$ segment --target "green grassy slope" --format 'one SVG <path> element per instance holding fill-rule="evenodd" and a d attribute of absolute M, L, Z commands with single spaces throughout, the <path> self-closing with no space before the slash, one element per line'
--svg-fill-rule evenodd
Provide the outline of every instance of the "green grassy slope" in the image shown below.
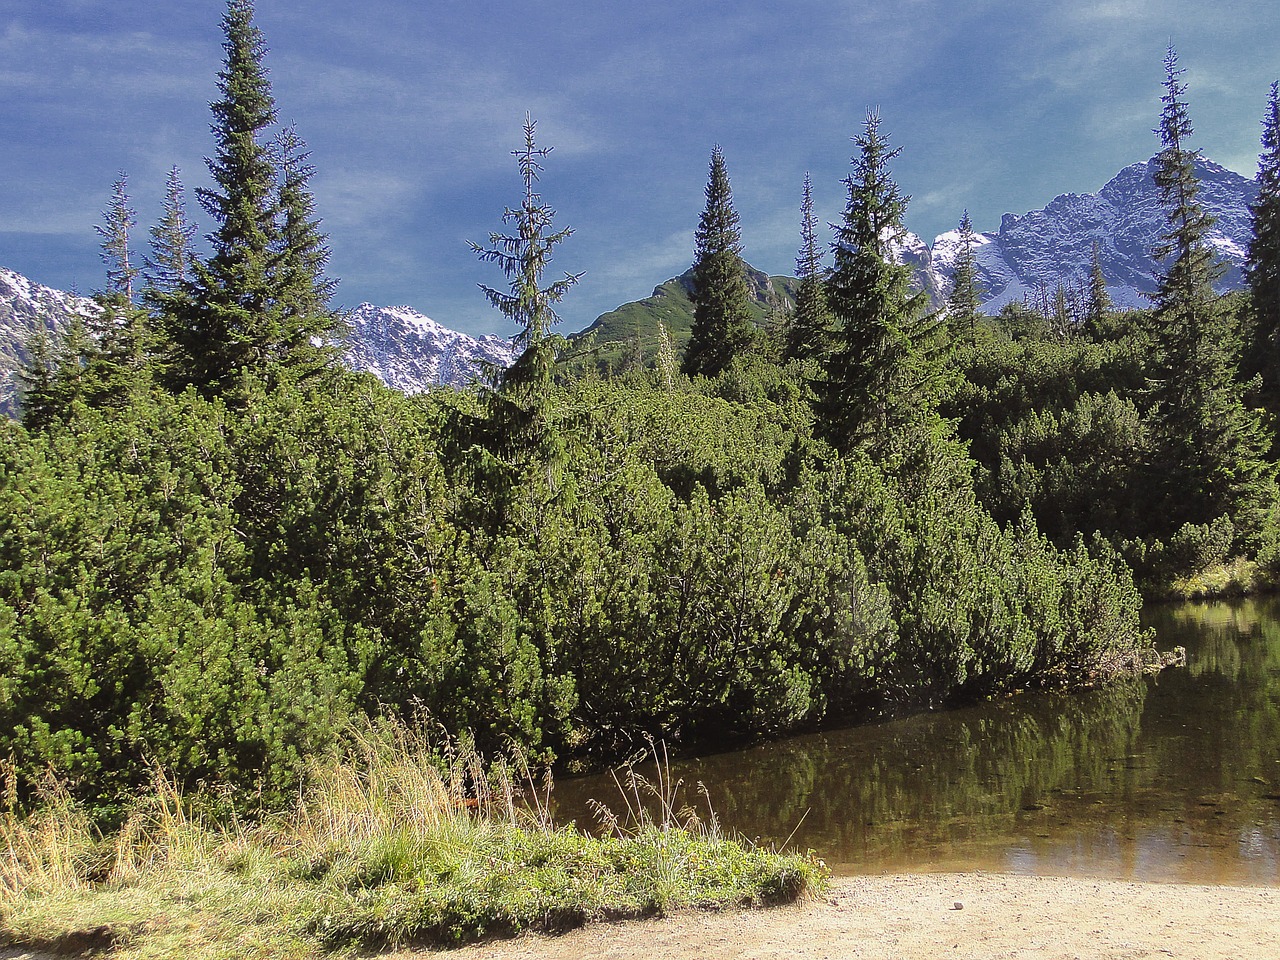
<path fill-rule="evenodd" d="M 593 324 L 569 338 L 585 350 L 580 362 L 594 365 L 603 373 L 620 372 L 637 366 L 652 367 L 658 353 L 659 321 L 665 327 L 677 356 L 681 354 L 690 335 L 694 312 L 694 307 L 689 294 L 692 284 L 692 270 L 658 285 L 649 297 L 624 304 L 598 317 Z M 771 277 L 747 265 L 747 276 L 753 319 L 763 327 L 775 302 L 782 309 L 791 310 L 798 281 L 790 277 Z"/>

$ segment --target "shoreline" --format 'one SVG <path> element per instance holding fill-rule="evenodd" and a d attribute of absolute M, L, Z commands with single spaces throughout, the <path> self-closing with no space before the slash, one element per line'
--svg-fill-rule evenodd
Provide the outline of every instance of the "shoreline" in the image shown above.
<path fill-rule="evenodd" d="M 936 873 L 834 878 L 825 894 L 782 907 L 755 910 L 683 911 L 659 919 L 590 925 L 557 936 L 527 935 L 448 950 L 449 960 L 634 960 L 659 956 L 673 960 L 750 957 L 759 960 L 851 958 L 870 960 L 935 960 L 940 957 L 991 960 L 1011 958 L 1121 960 L 1174 957 L 1189 960 L 1237 960 L 1251 956 L 1280 956 L 1280 886 L 1230 886 L 980 873 Z M 384 956 L 384 960 L 426 960 L 434 952 L 406 950 Z"/>
<path fill-rule="evenodd" d="M 834 877 L 825 893 L 779 907 L 753 909 L 683 910 L 652 919 L 592 923 L 559 935 L 529 934 L 441 950 L 407 949 L 368 956 L 380 960 L 637 960 L 654 957 L 678 960 L 749 958 L 756 960 L 936 960 L 942 956 L 974 960 L 1162 960 L 1241 960 L 1246 957 L 1280 956 L 1280 886 L 1215 885 L 967 872 Z M 0 945 L 0 960 L 55 960 L 63 954 Z M 307 960 L 347 956 L 315 950 Z"/>

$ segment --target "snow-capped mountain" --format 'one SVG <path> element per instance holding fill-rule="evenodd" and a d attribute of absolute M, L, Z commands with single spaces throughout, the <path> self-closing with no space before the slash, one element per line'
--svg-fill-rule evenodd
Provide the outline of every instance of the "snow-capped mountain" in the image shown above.
<path fill-rule="evenodd" d="M 1152 175 L 1155 164 L 1154 160 L 1126 167 L 1095 194 L 1058 196 L 1041 210 L 1003 217 L 999 231 L 975 234 L 974 252 L 985 312 L 994 313 L 1007 303 L 1062 285 L 1075 289 L 1087 284 L 1095 241 L 1099 244 L 1102 266 L 1113 302 L 1120 306 L 1145 306 L 1144 294 L 1154 290 L 1158 268 L 1149 254 L 1165 227 L 1164 212 Z M 473 338 L 445 327 L 408 307 L 378 307 L 365 303 L 351 312 L 347 365 L 354 370 L 371 372 L 390 387 L 412 394 L 440 384 L 461 386 L 483 375 L 485 364 L 508 366 L 515 356 L 511 342 L 496 336 Z M 27 347 L 38 330 L 61 331 L 73 316 L 92 317 L 99 309 L 92 300 L 40 285 L 0 266 L 0 415 L 14 413 L 18 371 L 27 360 Z M 1209 239 L 1228 267 L 1219 284 L 1220 291 L 1239 288 L 1252 223 L 1248 205 L 1257 198 L 1256 182 L 1203 159 L 1195 165 L 1201 186 L 1199 199 L 1217 221 Z M 937 299 L 948 293 L 959 245 L 958 230 L 939 235 L 931 245 L 909 232 L 894 243 L 893 259 L 913 265 L 920 286 Z"/>
<path fill-rule="evenodd" d="M 0 416 L 14 414 L 16 410 L 17 374 L 29 360 L 28 349 L 39 331 L 52 334 L 62 331 L 74 317 L 91 318 L 100 312 L 98 305 L 92 300 L 37 284 L 16 272 L 0 267 Z"/>
<path fill-rule="evenodd" d="M 515 359 L 511 341 L 493 335 L 477 339 L 447 328 L 408 307 L 378 307 L 365 303 L 349 314 L 350 332 L 345 363 L 356 372 L 371 372 L 387 385 L 407 393 L 420 392 L 437 385 L 462 386 L 483 375 L 486 363 L 505 367 Z M 0 416 L 16 414 L 17 373 L 29 360 L 28 347 L 39 329 L 55 335 L 66 329 L 73 316 L 92 317 L 101 310 L 93 300 L 43 286 L 0 266 Z"/>
<path fill-rule="evenodd" d="M 1088 284 L 1094 243 L 1098 242 L 1102 269 L 1112 301 L 1118 306 L 1134 307 L 1148 305 L 1142 294 L 1154 291 L 1159 268 L 1149 254 L 1166 227 L 1164 210 L 1153 177 L 1155 159 L 1125 167 L 1096 194 L 1061 194 L 1042 209 L 1018 216 L 1006 213 L 997 232 L 976 234 L 973 251 L 986 313 L 993 313 L 1006 304 L 1045 289 L 1052 291 L 1059 283 L 1070 289 Z M 1247 206 L 1257 198 L 1257 183 L 1203 158 L 1194 165 L 1202 187 L 1197 199 L 1217 221 L 1209 237 L 1227 269 L 1217 287 L 1222 293 L 1243 285 L 1242 269 L 1251 232 L 1251 217 Z M 929 270 L 939 291 L 948 292 L 960 242 L 959 230 L 938 236 L 930 248 Z"/>
<path fill-rule="evenodd" d="M 931 248 L 918 234 L 903 230 L 895 236 L 886 238 L 889 259 L 896 263 L 908 266 L 913 270 L 913 287 L 922 290 L 934 301 L 940 301 L 944 296 L 940 283 L 942 279 L 933 268 L 933 256 Z M 951 273 L 947 273 L 945 278 L 949 279 Z"/>
<path fill-rule="evenodd" d="M 346 363 L 353 370 L 373 373 L 385 384 L 406 393 L 420 392 L 434 385 L 463 386 L 483 376 L 486 365 L 509 366 L 515 358 L 512 341 L 491 335 L 477 339 L 445 327 L 407 306 L 379 307 L 364 302 L 349 315 L 350 330 Z"/>

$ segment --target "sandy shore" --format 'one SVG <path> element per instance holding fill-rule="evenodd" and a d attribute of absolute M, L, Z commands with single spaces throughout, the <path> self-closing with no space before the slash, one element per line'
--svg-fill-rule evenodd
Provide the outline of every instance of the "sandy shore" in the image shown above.
<path fill-rule="evenodd" d="M 593 925 L 556 937 L 531 935 L 436 953 L 405 951 L 378 960 L 539 960 L 747 958 L 754 960 L 937 960 L 942 957 L 969 960 L 1167 960 L 1267 960 L 1280 957 L 1280 887 L 1205 886 L 964 873 L 837 879 L 824 897 L 770 910 L 681 913 L 655 920 Z M 53 960 L 48 956 L 0 947 L 0 960 Z"/>
<path fill-rule="evenodd" d="M 1280 888 L 1203 886 L 978 874 L 939 874 L 837 879 L 823 898 L 773 910 L 681 914 L 657 920 L 588 926 L 558 937 L 527 936 L 447 952 L 448 960 L 561 960 L 665 958 L 684 960 L 699 958 L 922 960 L 950 957 L 972 960 L 1028 958 L 1039 960 L 1166 960 L 1245 960 L 1280 957 Z M 394 960 L 423 960 L 424 953 L 397 953 Z"/>

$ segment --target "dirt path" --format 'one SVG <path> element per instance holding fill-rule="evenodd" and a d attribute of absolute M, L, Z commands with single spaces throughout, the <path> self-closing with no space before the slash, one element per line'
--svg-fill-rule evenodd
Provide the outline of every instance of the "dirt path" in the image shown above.
<path fill-rule="evenodd" d="M 1280 957 L 1280 888 L 1220 887 L 976 874 L 944 874 L 839 879 L 822 899 L 773 910 L 714 913 L 685 913 L 659 920 L 590 926 L 559 937 L 528 936 L 436 954 L 452 960 L 537 960 L 747 958 L 758 960 L 813 960 L 843 958 L 874 960 L 935 960 L 948 957 L 975 960 L 1025 958 L 1039 960 L 1167 960 L 1267 960 Z M 425 960 L 423 953 L 398 953 L 392 960 Z"/>

